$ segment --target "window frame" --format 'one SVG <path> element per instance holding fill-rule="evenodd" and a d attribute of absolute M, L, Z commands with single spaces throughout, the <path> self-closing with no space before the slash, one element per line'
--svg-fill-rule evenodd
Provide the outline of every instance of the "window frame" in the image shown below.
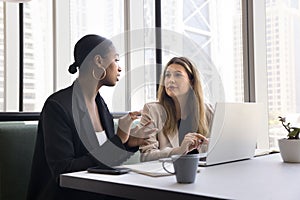
<path fill-rule="evenodd" d="M 267 94 L 267 87 L 265 39 L 265 6 L 264 1 L 242 0 L 243 39 L 244 79 L 244 102 L 259 102 L 264 104 L 266 116 L 268 115 Z M 22 112 L 22 77 L 23 79 L 22 70 L 22 39 L 19 35 L 23 35 L 21 21 L 22 23 L 22 11 L 23 3 L 4 3 L 5 7 L 5 34 L 4 38 L 5 48 L 5 80 L 9 77 L 16 77 L 16 81 L 5 81 L 5 99 L 5 112 L 0 112 L 0 121 L 8 120 L 18 115 L 18 119 L 25 120 L 29 118 L 38 120 L 39 112 Z M 72 51 L 72 46 L 66 32 L 70 32 L 70 27 L 65 25 L 69 23 L 69 10 L 64 8 L 70 5 L 70 0 L 61 1 L 53 0 L 53 67 L 53 90 L 56 91 L 69 85 L 69 81 L 66 77 L 72 78 L 62 66 L 67 66 L 71 63 Z M 125 1 L 124 6 L 124 23 L 125 31 L 143 27 L 139 16 L 144 16 L 137 10 L 143 10 L 143 3 L 134 4 L 130 1 Z M 159 33 L 156 37 L 156 60 L 157 64 L 156 75 L 156 79 L 160 78 L 162 57 L 161 59 L 160 38 Z M 269 148 L 269 135 L 268 126 L 263 128 L 262 132 L 267 134 L 259 134 L 258 143 L 257 147 L 265 149 Z M 155 27 L 161 28 L 161 0 L 155 0 Z M 130 75 L 126 75 L 126 84 L 125 95 L 130 95 L 132 90 Z M 135 61 L 131 53 L 125 56 L 126 66 L 130 66 Z M 126 48 L 130 48 L 131 34 L 126 36 L 128 44 Z M 9 112 L 9 110 L 19 106 L 19 112 Z M 126 103 L 126 110 L 130 110 L 131 101 Z M 19 96 L 17 99 L 15 91 L 19 90 Z M 257 85 L 261 88 L 256 91 Z M 127 100 L 130 101 L 131 98 L 126 97 Z M 126 71 L 131 70 L 128 67 Z M 140 67 L 140 64 L 135 65 Z"/>
<path fill-rule="evenodd" d="M 268 96 L 267 83 L 266 52 L 265 29 L 265 1 L 246 0 L 248 1 L 242 1 L 243 29 L 243 49 L 244 57 L 243 55 L 244 63 L 244 96 L 245 102 L 255 102 L 263 104 L 264 112 L 264 119 L 267 120 L 264 127 L 261 127 L 261 132 L 262 134 L 258 134 L 257 145 L 257 149 L 269 149 L 269 141 L 268 110 Z"/>
<path fill-rule="evenodd" d="M 20 54 L 22 51 L 20 43 L 21 43 L 20 38 L 20 17 L 15 17 L 20 15 L 20 8 L 23 6 L 13 3 L 4 2 L 4 8 L 3 6 L 4 12 L 4 110 L 8 111 L 13 110 L 18 107 L 21 112 L 19 107 L 20 103 L 20 92 L 18 93 L 18 97 L 17 99 L 15 91 L 20 91 L 20 79 L 22 78 L 20 75 L 21 61 Z M 9 77 L 14 77 L 15 81 L 7 81 Z"/>

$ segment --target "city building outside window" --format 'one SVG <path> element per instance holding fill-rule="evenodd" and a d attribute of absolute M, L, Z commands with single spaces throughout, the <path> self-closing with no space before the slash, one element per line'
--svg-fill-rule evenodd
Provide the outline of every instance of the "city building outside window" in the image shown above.
<path fill-rule="evenodd" d="M 270 146 L 272 148 L 278 148 L 277 140 L 286 136 L 286 133 L 278 120 L 278 116 L 287 117 L 287 119 L 292 125 L 296 126 L 300 124 L 300 86 L 298 82 L 300 79 L 300 41 L 299 37 L 300 33 L 300 1 L 298 0 L 289 1 L 283 0 L 265 0 L 266 10 L 266 49 L 268 64 L 267 70 L 268 78 L 268 98 Z"/>

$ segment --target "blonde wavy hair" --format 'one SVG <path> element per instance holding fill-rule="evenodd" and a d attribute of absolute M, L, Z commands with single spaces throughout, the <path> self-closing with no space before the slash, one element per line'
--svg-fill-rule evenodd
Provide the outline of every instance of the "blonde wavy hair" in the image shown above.
<path fill-rule="evenodd" d="M 166 65 L 160 79 L 160 83 L 158 91 L 158 100 L 161 105 L 165 108 L 167 114 L 167 118 L 165 124 L 163 128 L 163 133 L 168 134 L 172 133 L 177 130 L 177 121 L 175 113 L 174 115 L 175 106 L 174 102 L 171 97 L 167 95 L 164 83 L 165 81 L 165 74 L 168 67 L 172 64 L 177 64 L 183 67 L 187 73 L 191 84 L 191 88 L 188 94 L 189 98 L 188 108 L 190 113 L 192 122 L 192 126 L 195 132 L 201 133 L 202 135 L 207 136 L 208 132 L 208 123 L 206 117 L 205 107 L 202 86 L 200 79 L 200 76 L 198 71 L 192 62 L 188 58 L 184 57 L 173 57 Z"/>

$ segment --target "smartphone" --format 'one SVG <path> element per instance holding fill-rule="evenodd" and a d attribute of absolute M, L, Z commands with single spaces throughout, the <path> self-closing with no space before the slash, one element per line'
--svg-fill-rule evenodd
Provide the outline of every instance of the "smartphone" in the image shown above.
<path fill-rule="evenodd" d="M 124 168 L 120 167 L 110 168 L 93 167 L 91 167 L 86 170 L 91 173 L 109 174 L 114 175 L 118 175 L 125 174 L 131 171 L 129 168 Z"/>

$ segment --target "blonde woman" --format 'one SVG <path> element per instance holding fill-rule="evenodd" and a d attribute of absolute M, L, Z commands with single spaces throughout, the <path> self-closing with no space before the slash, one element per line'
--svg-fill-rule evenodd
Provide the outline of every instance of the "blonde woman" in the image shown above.
<path fill-rule="evenodd" d="M 212 119 L 213 111 L 209 105 L 204 103 L 203 93 L 199 73 L 190 60 L 184 57 L 173 57 L 167 64 L 163 72 L 158 92 L 158 102 L 146 103 L 143 109 L 143 115 L 140 124 L 146 123 L 149 119 L 152 120 L 157 132 L 152 132 L 147 140 L 147 144 L 140 146 L 141 157 L 141 161 L 148 161 L 168 157 L 172 155 L 179 154 L 198 153 L 203 143 L 207 143 L 208 130 Z"/>

